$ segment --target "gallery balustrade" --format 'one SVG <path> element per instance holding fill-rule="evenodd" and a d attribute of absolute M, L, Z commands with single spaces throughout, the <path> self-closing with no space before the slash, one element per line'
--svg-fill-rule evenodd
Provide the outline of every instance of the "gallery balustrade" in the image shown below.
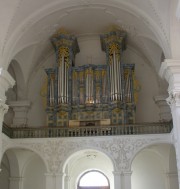
<path fill-rule="evenodd" d="M 114 126 L 96 126 L 74 127 L 56 127 L 58 126 L 52 127 L 40 127 L 32 128 L 28 127 L 22 128 L 16 128 L 10 127 L 5 124 L 3 124 L 3 133 L 10 137 L 11 138 L 43 138 L 64 137 L 79 137 L 100 136 L 105 136 L 126 135 L 130 135 L 151 134 L 157 134 L 170 133 L 172 129 L 172 123 L 170 122 L 159 122 L 157 123 L 149 123 L 133 124 Z"/>

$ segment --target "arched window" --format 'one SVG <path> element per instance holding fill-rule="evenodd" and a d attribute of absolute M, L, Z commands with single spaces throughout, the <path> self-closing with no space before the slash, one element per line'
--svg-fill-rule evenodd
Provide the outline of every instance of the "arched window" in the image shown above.
<path fill-rule="evenodd" d="M 89 171 L 83 174 L 80 178 L 78 182 L 78 187 L 76 188 L 81 189 L 110 189 L 109 181 L 107 177 L 101 172 L 100 171 L 92 170 L 94 171 Z"/>

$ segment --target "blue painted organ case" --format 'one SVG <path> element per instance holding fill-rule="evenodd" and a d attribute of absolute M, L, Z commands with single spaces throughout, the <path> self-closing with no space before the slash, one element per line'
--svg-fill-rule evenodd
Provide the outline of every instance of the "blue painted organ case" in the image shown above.
<path fill-rule="evenodd" d="M 121 61 L 121 56 L 126 47 L 126 32 L 117 30 L 101 35 L 100 37 L 102 49 L 106 54 L 106 65 L 92 65 L 94 64 L 79 66 L 75 66 L 75 55 L 79 52 L 79 48 L 76 37 L 65 33 L 57 32 L 51 39 L 52 44 L 54 47 L 56 55 L 56 64 L 55 68 L 50 68 L 45 70 L 47 74 L 48 81 L 47 94 L 47 106 L 46 110 L 47 114 L 47 120 L 48 126 L 61 126 L 65 127 L 70 125 L 69 123 L 73 120 L 76 126 L 103 125 L 103 120 L 109 120 L 108 123 L 112 125 L 119 125 L 133 123 L 135 122 L 135 108 L 136 110 L 134 95 L 134 71 L 135 67 L 134 64 L 123 64 Z"/>

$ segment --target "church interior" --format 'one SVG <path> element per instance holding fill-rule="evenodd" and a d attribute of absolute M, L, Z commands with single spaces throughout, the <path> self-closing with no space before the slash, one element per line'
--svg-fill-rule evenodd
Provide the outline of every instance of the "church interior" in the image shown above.
<path fill-rule="evenodd" d="M 0 1 L 0 21 L 1 25 L 0 34 L 0 126 L 0 188 L 5 189 L 143 189 L 178 189 L 180 185 L 180 105 L 180 1 L 176 0 L 53 0 L 12 0 Z"/>

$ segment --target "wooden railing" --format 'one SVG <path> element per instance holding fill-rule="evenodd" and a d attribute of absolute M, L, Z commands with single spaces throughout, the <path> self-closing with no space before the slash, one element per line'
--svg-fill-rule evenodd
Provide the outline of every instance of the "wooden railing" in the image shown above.
<path fill-rule="evenodd" d="M 148 123 L 136 124 L 109 126 L 96 126 L 76 127 L 72 128 L 68 127 L 44 127 L 28 128 L 30 127 L 22 128 L 17 128 L 9 127 L 5 124 L 3 124 L 3 133 L 10 137 L 11 138 L 42 138 L 63 137 L 79 137 L 96 136 L 100 136 L 121 135 L 126 135 L 147 134 L 153 134 L 170 133 L 172 129 L 172 123 L 170 122 L 160 122 L 156 123 Z"/>

